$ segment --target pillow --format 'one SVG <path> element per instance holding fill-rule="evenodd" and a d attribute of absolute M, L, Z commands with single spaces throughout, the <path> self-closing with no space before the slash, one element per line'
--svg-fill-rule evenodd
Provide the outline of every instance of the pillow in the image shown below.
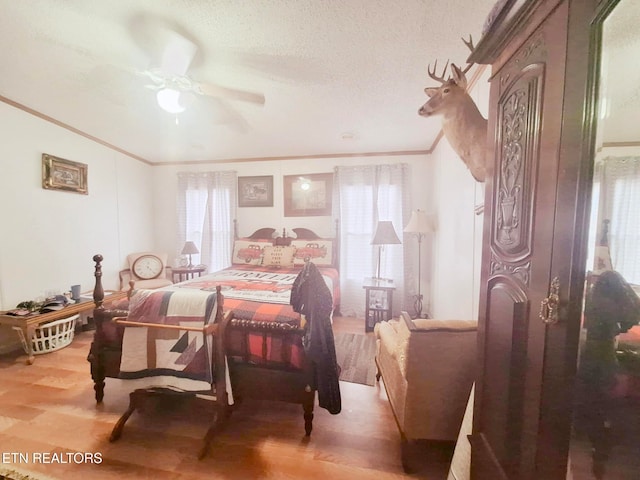
<path fill-rule="evenodd" d="M 330 240 L 292 240 L 291 245 L 297 249 L 294 258 L 294 265 L 304 265 L 306 259 L 310 260 L 318 266 L 332 266 L 333 255 L 332 250 L 333 242 Z"/>
<path fill-rule="evenodd" d="M 264 248 L 269 245 L 268 243 L 251 240 L 236 240 L 234 243 L 234 247 L 232 259 L 232 264 L 259 265 L 262 263 L 262 257 Z"/>
<path fill-rule="evenodd" d="M 294 255 L 295 253 L 295 248 L 291 246 L 275 246 L 269 245 L 264 247 L 263 266 L 284 267 L 289 267 L 293 266 Z"/>

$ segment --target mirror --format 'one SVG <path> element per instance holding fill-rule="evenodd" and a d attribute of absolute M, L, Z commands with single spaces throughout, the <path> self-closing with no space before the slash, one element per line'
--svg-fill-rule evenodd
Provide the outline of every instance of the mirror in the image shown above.
<path fill-rule="evenodd" d="M 640 121 L 640 30 L 640 3 L 635 0 L 608 1 L 602 24 L 597 84 L 595 153 L 585 296 L 580 334 L 580 349 L 577 370 L 573 421 L 567 478 L 573 480 L 606 479 L 636 479 L 640 470 L 640 299 Z"/>

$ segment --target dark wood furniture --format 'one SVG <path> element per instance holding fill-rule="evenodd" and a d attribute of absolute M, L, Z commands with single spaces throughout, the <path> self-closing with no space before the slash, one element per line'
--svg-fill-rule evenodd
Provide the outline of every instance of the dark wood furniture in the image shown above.
<path fill-rule="evenodd" d="M 301 368 L 290 367 L 287 358 L 282 358 L 280 365 L 264 364 L 258 363 L 248 355 L 244 358 L 228 357 L 228 365 L 234 398 L 238 404 L 244 398 L 281 401 L 302 405 L 306 436 L 311 434 L 316 389 L 315 366 L 303 356 Z M 96 329 L 88 358 L 91 365 L 91 374 L 94 382 L 95 398 L 98 403 L 103 401 L 104 395 L 105 377 L 118 378 L 124 327 L 113 322 L 113 318 L 127 316 L 126 305 L 116 305 L 114 309 L 105 309 L 103 304 L 102 269 L 102 255 L 94 255 L 96 284 L 94 290 L 94 296 L 96 307 L 94 314 Z M 226 328 L 225 341 L 238 334 L 260 336 L 262 343 L 262 351 L 266 353 L 270 341 L 285 344 L 295 342 L 300 344 L 304 330 L 298 326 L 282 322 L 260 322 L 244 319 L 234 314 Z M 288 236 L 284 230 L 282 236 L 273 243 L 289 245 L 292 239 L 316 239 L 321 238 L 309 229 L 293 229 L 296 234 L 294 238 Z M 256 240 L 271 239 L 275 229 L 259 229 L 248 238 Z M 333 251 L 335 265 L 338 264 L 337 247 Z"/>
<path fill-rule="evenodd" d="M 27 357 L 26 364 L 32 365 L 35 359 L 31 340 L 35 330 L 39 326 L 43 324 L 70 317 L 79 313 L 92 310 L 95 306 L 93 301 L 89 299 L 81 299 L 79 302 L 70 304 L 60 310 L 43 313 L 36 313 L 25 316 L 20 316 L 10 315 L 5 312 L 0 312 L 0 325 L 5 325 L 13 327 L 17 327 L 21 329 L 25 339 L 27 347 Z M 108 292 L 107 301 L 112 302 L 126 297 L 126 292 Z"/>
<path fill-rule="evenodd" d="M 199 265 L 191 267 L 173 267 L 172 272 L 173 282 L 177 283 L 201 276 L 202 273 L 206 271 L 207 267 L 204 265 Z"/>
<path fill-rule="evenodd" d="M 502 6 L 469 60 L 491 66 L 487 168 L 483 246 L 479 312 L 479 352 L 473 420 L 471 472 L 472 479 L 566 479 L 572 408 L 586 258 L 586 227 L 593 164 L 594 76 L 589 49 L 597 49 L 598 9 L 608 2 L 595 0 L 549 0 L 500 2 Z"/>
<path fill-rule="evenodd" d="M 393 310 L 393 294 L 395 290 L 395 285 L 390 281 L 383 279 L 366 278 L 362 287 L 365 289 L 365 332 L 372 332 L 376 323 L 391 319 Z"/>

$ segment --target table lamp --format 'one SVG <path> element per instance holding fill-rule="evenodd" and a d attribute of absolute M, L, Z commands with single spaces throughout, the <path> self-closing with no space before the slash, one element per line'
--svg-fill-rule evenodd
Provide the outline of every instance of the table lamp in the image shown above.
<path fill-rule="evenodd" d="M 378 245 L 378 259 L 375 279 L 380 280 L 385 280 L 380 276 L 381 260 L 381 255 L 384 245 L 395 244 L 400 244 L 401 242 L 396 233 L 391 221 L 379 221 L 372 241 L 371 242 L 372 245 Z"/>
<path fill-rule="evenodd" d="M 185 255 L 189 255 L 189 261 L 188 268 L 192 268 L 193 267 L 192 260 L 192 254 L 198 254 L 199 250 L 198 249 L 193 241 L 187 241 L 184 246 L 181 252 L 181 254 Z"/>

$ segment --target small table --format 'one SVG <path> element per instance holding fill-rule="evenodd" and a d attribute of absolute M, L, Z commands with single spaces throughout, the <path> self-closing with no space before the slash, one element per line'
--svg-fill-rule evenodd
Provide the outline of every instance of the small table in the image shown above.
<path fill-rule="evenodd" d="M 392 314 L 393 308 L 392 304 L 395 287 L 392 280 L 367 278 L 364 282 L 363 287 L 366 292 L 365 325 L 365 332 L 369 332 L 373 331 L 375 324 L 381 321 L 392 319 Z"/>
<path fill-rule="evenodd" d="M 21 316 L 9 315 L 5 312 L 0 312 L 0 325 L 6 325 L 20 328 L 24 336 L 27 347 L 27 353 L 28 357 L 26 363 L 32 365 L 35 359 L 33 352 L 32 339 L 35 329 L 42 324 L 70 317 L 79 313 L 95 309 L 95 304 L 93 299 L 83 298 L 76 303 L 72 303 L 60 310 L 43 313 L 34 313 L 29 315 Z M 109 294 L 105 293 L 104 304 L 127 297 L 127 292 L 123 291 L 117 291 Z"/>
<path fill-rule="evenodd" d="M 173 282 L 177 283 L 198 277 L 207 269 L 206 265 L 199 265 L 191 267 L 182 267 L 172 268 Z"/>

